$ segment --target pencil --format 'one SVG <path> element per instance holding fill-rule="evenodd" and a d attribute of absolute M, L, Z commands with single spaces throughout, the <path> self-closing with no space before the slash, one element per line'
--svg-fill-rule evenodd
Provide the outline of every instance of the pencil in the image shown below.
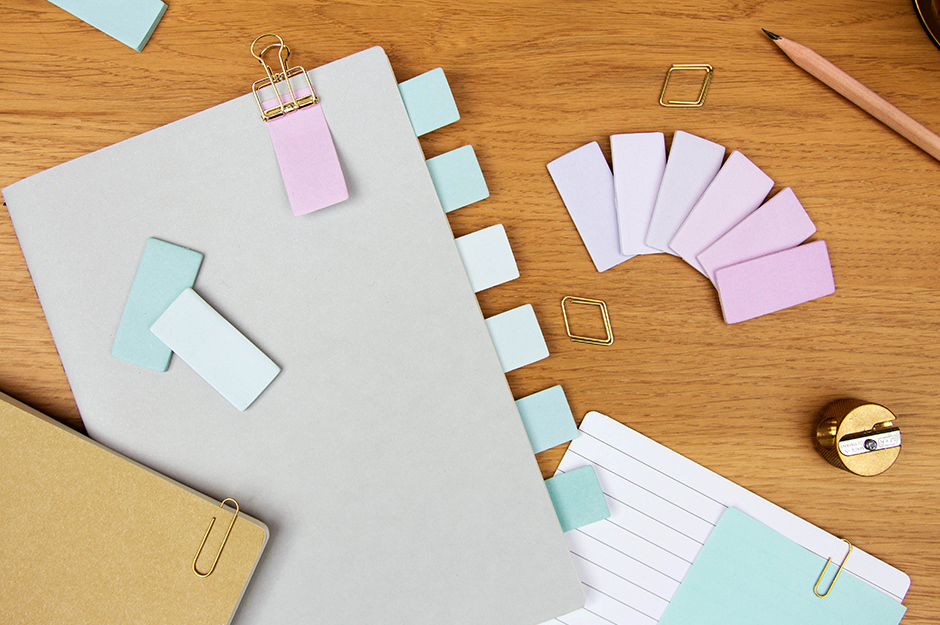
<path fill-rule="evenodd" d="M 786 38 L 762 29 L 787 56 L 797 65 L 911 142 L 940 162 L 940 137 L 824 58 L 809 48 Z"/>

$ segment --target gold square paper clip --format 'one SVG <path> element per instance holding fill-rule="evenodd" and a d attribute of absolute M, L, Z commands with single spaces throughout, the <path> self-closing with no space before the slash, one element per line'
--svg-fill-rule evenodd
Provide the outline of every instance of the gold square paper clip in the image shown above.
<path fill-rule="evenodd" d="M 667 72 L 663 86 L 659 102 L 663 107 L 701 107 L 704 103 L 705 97 L 712 79 L 714 68 L 708 64 L 674 64 Z M 682 101 L 666 100 L 666 94 L 671 75 L 675 71 L 705 71 L 704 78 L 697 101 Z"/>
<path fill-rule="evenodd" d="M 607 308 L 605 302 L 600 300 L 569 296 L 565 296 L 561 302 L 566 329 L 567 334 L 572 341 L 577 342 L 599 345 L 611 345 L 614 340 Z M 604 338 L 600 338 L 581 336 L 573 334 L 570 328 L 566 306 L 568 302 L 576 304 L 596 306 L 600 308 L 603 318 L 606 334 Z"/>

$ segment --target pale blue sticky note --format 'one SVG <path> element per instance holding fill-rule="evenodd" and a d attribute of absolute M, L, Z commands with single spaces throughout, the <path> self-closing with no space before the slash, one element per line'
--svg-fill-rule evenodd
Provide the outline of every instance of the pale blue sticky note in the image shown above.
<path fill-rule="evenodd" d="M 426 161 L 435 189 L 445 212 L 452 211 L 489 197 L 489 192 L 479 164 L 472 146 L 467 145 L 432 158 Z"/>
<path fill-rule="evenodd" d="M 416 135 L 420 136 L 454 122 L 460 118 L 452 93 L 442 68 L 437 68 L 398 84 L 399 90 Z"/>
<path fill-rule="evenodd" d="M 135 275 L 113 344 L 111 355 L 131 363 L 157 371 L 166 371 L 171 357 L 171 350 L 150 332 L 150 327 L 184 290 L 193 285 L 203 258 L 201 253 L 151 237 L 147 242 Z"/>
<path fill-rule="evenodd" d="M 566 532 L 610 517 L 610 511 L 592 465 L 587 465 L 549 478 L 545 483 L 563 531 Z"/>
<path fill-rule="evenodd" d="M 534 453 L 540 452 L 573 440 L 579 433 L 563 389 L 559 384 L 515 401 Z"/>
<path fill-rule="evenodd" d="M 520 275 L 504 228 L 500 223 L 458 238 L 455 241 L 471 285 L 475 293 L 515 279 Z"/>
<path fill-rule="evenodd" d="M 166 10 L 168 6 L 160 0 L 51 0 L 49 1 L 90 25 L 139 52 L 145 46 Z"/>
<path fill-rule="evenodd" d="M 904 606 L 845 571 L 840 574 L 826 598 L 818 598 L 812 591 L 826 560 L 734 508 L 729 508 L 709 536 L 662 616 L 658 625 L 829 625 L 836 623 L 859 625 L 897 625 L 906 611 Z M 826 590 L 847 550 L 831 554 L 833 561 L 819 587 L 822 593 Z"/>
<path fill-rule="evenodd" d="M 548 357 L 549 352 L 532 306 L 527 304 L 489 318 L 485 321 L 504 372 L 508 372 Z"/>
<path fill-rule="evenodd" d="M 186 289 L 179 296 L 151 327 L 151 331 L 198 374 L 239 410 L 245 410 L 261 393 L 280 372 L 280 368 L 190 288 Z"/>

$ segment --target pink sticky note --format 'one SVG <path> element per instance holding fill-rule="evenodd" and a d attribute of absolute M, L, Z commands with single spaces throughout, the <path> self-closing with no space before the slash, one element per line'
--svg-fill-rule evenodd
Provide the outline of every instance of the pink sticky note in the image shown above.
<path fill-rule="evenodd" d="M 274 148 L 293 214 L 297 216 L 330 206 L 348 199 L 348 191 L 330 131 L 321 106 L 317 103 L 296 110 L 266 122 Z M 262 102 L 262 107 L 266 110 L 277 104 L 276 100 Z M 298 97 L 302 97 L 310 91 L 306 89 L 296 91 Z"/>
<path fill-rule="evenodd" d="M 832 294 L 836 290 L 827 248 L 825 241 L 821 240 L 716 270 L 716 279 L 723 315 L 726 323 L 731 324 L 761 316 Z"/>
<path fill-rule="evenodd" d="M 696 257 L 714 284 L 715 271 L 720 268 L 736 264 L 797 246 L 816 232 L 816 227 L 795 195 L 791 188 L 787 187 L 769 200 Z"/>
<path fill-rule="evenodd" d="M 547 167 L 571 217 L 598 271 L 602 272 L 631 258 L 621 253 L 614 196 L 614 182 L 610 168 L 597 142 L 593 142 L 574 150 L 550 162 Z"/>
<path fill-rule="evenodd" d="M 664 136 L 662 132 L 611 135 L 611 146 L 618 226 L 620 238 L 621 254 L 630 255 L 660 253 L 659 249 L 649 246 L 645 242 L 666 164 L 666 154 Z"/>
<path fill-rule="evenodd" d="M 669 244 L 670 248 L 700 272 L 705 273 L 697 258 L 699 254 L 759 206 L 773 186 L 773 180 L 763 172 L 740 152 L 736 151 L 731 154 L 714 179 L 704 192 Z"/>

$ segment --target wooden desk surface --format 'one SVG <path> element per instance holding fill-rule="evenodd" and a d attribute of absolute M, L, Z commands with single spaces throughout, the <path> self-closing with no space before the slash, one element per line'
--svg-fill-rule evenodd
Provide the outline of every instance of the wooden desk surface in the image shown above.
<path fill-rule="evenodd" d="M 136 53 L 44 1 L 7 0 L 0 9 L 0 186 L 243 94 L 260 72 L 247 47 L 258 33 L 275 31 L 295 48 L 292 60 L 309 68 L 373 45 L 384 46 L 401 81 L 438 66 L 445 68 L 461 112 L 462 121 L 421 139 L 427 157 L 470 143 L 475 147 L 490 189 L 491 198 L 448 215 L 456 236 L 497 223 L 506 225 L 522 278 L 479 294 L 486 317 L 527 302 L 534 305 L 553 356 L 507 376 L 516 398 L 560 382 L 579 421 L 590 409 L 604 412 L 909 573 L 912 579 L 905 624 L 940 622 L 940 268 L 940 164 L 795 67 L 759 30 L 762 26 L 812 47 L 933 130 L 940 131 L 940 54 L 921 29 L 909 0 L 685 1 L 676 3 L 495 1 L 327 2 L 289 0 L 205 2 L 174 0 L 144 52 Z M 686 130 L 745 153 L 776 181 L 775 191 L 792 186 L 829 246 L 837 288 L 833 296 L 738 325 L 724 325 L 715 292 L 703 276 L 671 255 L 639 257 L 600 275 L 595 271 L 545 168 L 548 161 L 587 142 L 598 140 L 608 153 L 611 133 Z M 77 428 L 81 422 L 6 211 L 0 220 L 0 389 Z M 814 451 L 811 435 L 822 406 L 844 396 L 885 404 L 897 414 L 905 444 L 897 465 L 881 477 L 863 479 L 832 468 Z M 566 337 L 559 301 L 567 294 L 607 301 L 616 341 L 610 348 L 574 343 Z M 672 63 L 711 63 L 716 75 L 702 109 L 663 109 L 657 102 L 666 70 Z M 539 456 L 544 474 L 550 475 L 564 450 L 556 448 Z"/>

